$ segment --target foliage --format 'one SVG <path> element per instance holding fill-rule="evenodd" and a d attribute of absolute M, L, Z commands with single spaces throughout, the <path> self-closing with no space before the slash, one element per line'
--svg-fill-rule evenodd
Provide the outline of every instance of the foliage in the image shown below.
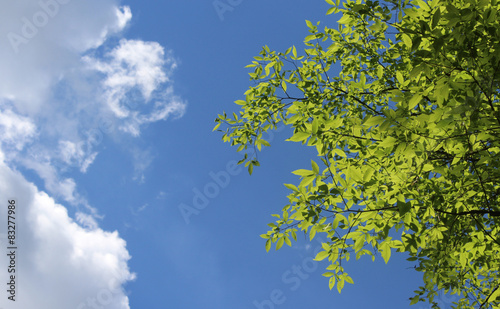
<path fill-rule="evenodd" d="M 411 0 L 382 3 L 370 0 L 348 0 L 343 3 L 326 0 L 331 6 L 327 13 L 338 18 L 338 28 L 323 27 L 307 21 L 310 34 L 305 39 L 306 48 L 301 56 L 294 46 L 282 53 L 271 51 L 266 45 L 250 66 L 255 69 L 249 76 L 256 82 L 245 94 L 245 100 L 236 101 L 242 110 L 230 116 L 223 114 L 216 119 L 216 128 L 223 126 L 223 140 L 243 150 L 249 147 L 258 150 L 270 144 L 262 138 L 264 132 L 275 129 L 281 123 L 293 128 L 293 135 L 287 140 L 316 148 L 318 155 L 309 168 L 292 172 L 302 178 L 298 184 L 285 184 L 290 191 L 289 201 L 263 238 L 267 239 L 266 250 L 274 243 L 277 250 L 285 243 L 290 245 L 299 230 L 309 234 L 310 240 L 318 233 L 325 233 L 328 240 L 315 259 L 331 262 L 324 276 L 329 277 L 330 290 L 336 284 L 339 293 L 346 282 L 354 283 L 341 264 L 355 254 L 357 259 L 366 254 L 374 259 L 378 251 L 387 264 L 393 252 L 405 252 L 423 275 L 423 283 L 410 302 L 427 301 L 437 307 L 434 297 L 440 292 L 458 294 L 460 300 L 453 305 L 457 308 L 494 308 L 500 306 L 499 270 L 500 262 L 500 106 L 499 101 L 500 53 L 500 4 L 495 0 Z M 246 155 L 240 163 L 245 163 L 250 173 L 259 160 Z"/>

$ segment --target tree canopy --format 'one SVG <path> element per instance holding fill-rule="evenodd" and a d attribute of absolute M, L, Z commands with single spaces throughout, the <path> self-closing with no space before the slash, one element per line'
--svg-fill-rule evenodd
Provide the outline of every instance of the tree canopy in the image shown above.
<path fill-rule="evenodd" d="M 331 262 L 323 276 L 329 277 L 330 290 L 335 286 L 340 292 L 346 282 L 354 283 L 342 263 L 352 257 L 371 256 L 373 260 L 379 253 L 387 264 L 393 252 L 405 252 L 417 271 L 423 272 L 423 283 L 411 298 L 411 304 L 424 300 L 436 307 L 435 297 L 439 291 L 460 296 L 453 308 L 498 308 L 500 304 L 500 108 L 499 96 L 500 74 L 500 3 L 495 0 L 405 0 L 383 2 L 368 0 L 327 1 L 331 6 L 327 13 L 332 27 L 306 21 L 309 31 L 303 51 L 293 46 L 283 52 L 276 52 L 266 46 L 249 66 L 255 70 L 249 75 L 255 83 L 245 93 L 245 99 L 234 102 L 242 108 L 238 113 L 218 115 L 216 128 L 223 132 L 223 140 L 237 146 L 237 150 L 252 149 L 259 151 L 270 143 L 263 139 L 263 134 L 283 124 L 293 129 L 293 135 L 287 140 L 316 148 L 318 156 L 312 160 L 310 169 L 299 169 L 292 172 L 301 178 L 294 184 L 284 184 L 290 190 L 289 201 L 265 235 L 267 251 L 274 245 L 278 250 L 284 243 L 291 245 L 300 230 L 312 237 L 323 232 L 327 240 L 316 259 Z M 256 156 L 246 154 L 240 162 L 248 167 L 250 173 L 259 163 Z"/>

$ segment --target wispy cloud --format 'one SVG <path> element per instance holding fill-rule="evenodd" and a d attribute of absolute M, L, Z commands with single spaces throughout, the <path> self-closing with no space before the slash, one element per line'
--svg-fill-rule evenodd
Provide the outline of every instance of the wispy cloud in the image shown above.
<path fill-rule="evenodd" d="M 32 121 L 29 118 L 21 116 L 15 113 L 10 109 L 6 109 L 0 112 L 0 134 L 2 143 L 5 148 L 18 151 L 24 148 L 24 146 L 30 142 L 35 138 L 36 134 L 36 127 Z"/>
<path fill-rule="evenodd" d="M 135 136 L 139 136 L 141 125 L 166 119 L 172 115 L 178 117 L 183 115 L 186 105 L 180 98 L 174 95 L 170 77 L 177 64 L 175 60 L 170 53 L 166 54 L 164 48 L 156 42 L 148 42 L 122 39 L 117 47 L 105 55 L 104 59 L 98 59 L 88 56 L 83 58 L 90 68 L 104 74 L 103 87 L 103 99 L 107 104 L 111 112 L 118 118 L 123 120 L 120 129 Z M 142 111 L 137 108 L 141 105 L 153 105 L 148 111 Z M 168 86 L 159 88 L 163 83 Z M 136 96 L 138 91 L 141 96 Z"/>

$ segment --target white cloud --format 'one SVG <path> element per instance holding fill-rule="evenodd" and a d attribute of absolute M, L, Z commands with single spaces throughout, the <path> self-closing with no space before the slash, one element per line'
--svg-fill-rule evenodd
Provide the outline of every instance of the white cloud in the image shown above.
<path fill-rule="evenodd" d="M 133 163 L 134 167 L 134 175 L 133 179 L 139 182 L 139 183 L 143 183 L 145 178 L 144 173 L 149 166 L 150 166 L 153 161 L 154 157 L 149 149 L 142 149 L 134 146 L 131 150 L 134 159 Z"/>
<path fill-rule="evenodd" d="M 82 225 L 82 226 L 87 228 L 90 229 L 94 229 L 98 228 L 98 225 L 94 217 L 88 214 L 80 212 L 77 212 L 75 216 L 76 217 L 76 221 Z"/>
<path fill-rule="evenodd" d="M 22 150 L 26 144 L 32 141 L 36 134 L 36 128 L 33 122 L 29 118 L 18 115 L 11 110 L 7 109 L 3 111 L 0 110 L 0 144 L 3 148 L 7 148 L 12 147 L 16 150 Z"/>
<path fill-rule="evenodd" d="M 147 204 L 148 203 L 144 204 L 136 209 L 132 208 L 132 207 L 130 208 L 132 215 L 137 216 L 138 216 L 140 212 L 144 211 L 149 205 Z"/>
<path fill-rule="evenodd" d="M 122 10 L 118 9 L 117 11 L 117 15 L 118 19 L 116 26 L 117 30 L 120 31 L 126 26 L 131 19 L 132 17 L 131 11 L 129 7 L 125 6 L 121 8 L 123 9 Z"/>
<path fill-rule="evenodd" d="M 97 152 L 90 153 L 84 149 L 84 143 L 82 142 L 77 143 L 69 141 L 59 141 L 59 147 L 60 159 L 64 162 L 70 166 L 80 166 L 80 172 L 85 173 L 90 165 L 95 159 L 97 155 Z"/>
<path fill-rule="evenodd" d="M 111 60 L 107 65 L 100 64 L 100 71 L 107 74 L 107 78 L 104 83 L 110 89 L 123 94 L 130 88 L 137 86 L 141 89 L 142 94 L 146 100 L 149 100 L 152 92 L 159 84 L 167 80 L 166 73 L 161 69 L 165 62 L 164 57 L 164 49 L 157 42 L 146 42 L 134 40 L 121 40 L 120 45 L 109 53 Z M 172 68 L 176 67 L 174 62 Z"/>
<path fill-rule="evenodd" d="M 15 309 L 48 308 L 56 309 L 79 308 L 92 308 L 88 303 L 94 301 L 105 308 L 128 309 L 128 298 L 122 287 L 124 283 L 134 279 L 135 275 L 129 271 L 127 263 L 130 258 L 125 241 L 119 237 L 118 232 L 106 232 L 94 226 L 86 228 L 73 221 L 68 215 L 66 208 L 58 204 L 45 193 L 38 191 L 34 185 L 26 181 L 22 175 L 0 162 L 0 196 L 16 200 L 16 244 L 18 248 L 16 255 L 16 285 L 17 294 L 15 302 L 8 301 L 5 296 L 0 298 L 0 307 Z M 3 253 L 0 257 L 0 265 L 8 265 L 7 255 Z M 1 207 L 1 217 L 6 218 L 7 207 Z M 6 231 L 6 221 L 2 220 L 0 225 L 1 231 Z M 7 282 L 4 273 L 1 277 L 2 282 Z M 6 239 L 2 239 L 2 247 L 6 246 Z"/>
<path fill-rule="evenodd" d="M 100 60 L 89 56 L 83 58 L 88 67 L 104 74 L 105 78 L 103 82 L 103 97 L 109 108 L 115 116 L 124 120 L 120 127 L 122 131 L 129 133 L 134 136 L 139 136 L 141 125 L 167 119 L 170 115 L 181 116 L 185 113 L 186 104 L 173 93 L 170 77 L 177 64 L 175 60 L 170 53 L 166 54 L 164 48 L 156 42 L 149 42 L 122 39 L 117 47 L 105 55 L 104 59 Z M 136 106 L 138 101 L 148 104 L 156 91 L 155 101 L 150 112 L 143 113 Z M 157 91 L 161 85 L 166 83 L 168 85 Z M 140 96 L 135 95 L 138 90 Z"/>

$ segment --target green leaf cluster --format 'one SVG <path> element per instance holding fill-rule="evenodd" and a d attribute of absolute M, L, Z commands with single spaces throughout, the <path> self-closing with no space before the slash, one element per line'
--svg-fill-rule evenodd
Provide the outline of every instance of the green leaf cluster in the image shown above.
<path fill-rule="evenodd" d="M 343 266 L 343 261 L 368 255 L 374 260 L 379 254 L 387 264 L 393 252 L 404 252 L 423 275 L 423 283 L 411 299 L 411 304 L 425 300 L 437 308 L 434 298 L 439 291 L 460 296 L 453 308 L 498 308 L 500 304 L 500 117 L 499 87 L 500 83 L 500 3 L 496 0 L 404 0 L 385 2 L 366 0 L 327 1 L 331 6 L 327 13 L 338 18 L 331 27 L 306 22 L 310 34 L 304 40 L 305 48 L 300 54 L 294 45 L 284 52 L 274 52 L 267 45 L 248 67 L 254 69 L 249 78 L 256 83 L 245 92 L 245 100 L 235 101 L 242 109 L 231 116 L 222 113 L 216 120 L 216 129 L 222 125 L 223 139 L 242 150 L 251 147 L 257 152 L 270 143 L 262 139 L 263 133 L 276 129 L 280 123 L 293 128 L 293 134 L 286 140 L 316 148 L 318 157 L 312 161 L 311 169 L 299 169 L 292 172 L 299 177 L 296 184 L 287 184 L 289 201 L 264 237 L 268 251 L 274 243 L 277 250 L 302 230 L 312 240 L 317 233 L 324 233 L 326 240 L 316 258 L 330 263 L 324 276 L 329 278 L 329 285 L 341 291 L 345 282 L 354 283 Z M 250 173 L 259 160 L 245 156 L 240 163 L 246 163 Z"/>

